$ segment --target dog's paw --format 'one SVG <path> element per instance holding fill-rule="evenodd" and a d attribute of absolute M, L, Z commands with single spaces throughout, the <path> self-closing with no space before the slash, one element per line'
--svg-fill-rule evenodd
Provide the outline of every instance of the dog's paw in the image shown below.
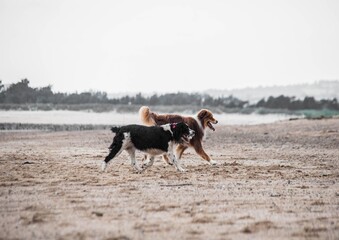
<path fill-rule="evenodd" d="M 136 172 L 136 173 L 140 174 L 144 172 L 146 169 L 147 168 L 141 168 L 137 166 L 134 166 L 134 168 Z"/>
<path fill-rule="evenodd" d="M 145 172 L 146 168 L 147 170 L 149 166 L 148 164 L 143 164 L 140 169 L 139 172 L 140 173 L 141 173 Z M 137 169 L 137 171 L 138 171 L 138 170 Z"/>
<path fill-rule="evenodd" d="M 104 171 L 105 171 L 105 170 L 107 166 L 107 164 L 104 160 L 101 165 L 101 170 Z"/>
<path fill-rule="evenodd" d="M 149 164 L 149 162 L 146 162 L 141 165 L 141 169 L 143 169 L 143 170 L 147 168 Z"/>
<path fill-rule="evenodd" d="M 213 160 L 210 160 L 209 163 L 211 166 L 216 166 L 217 164 L 217 162 Z"/>
<path fill-rule="evenodd" d="M 180 172 L 185 172 L 188 171 L 180 166 L 176 169 Z"/>

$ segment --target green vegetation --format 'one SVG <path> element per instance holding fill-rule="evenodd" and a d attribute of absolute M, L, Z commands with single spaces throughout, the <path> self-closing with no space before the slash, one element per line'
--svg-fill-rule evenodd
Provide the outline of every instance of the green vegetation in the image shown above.
<path fill-rule="evenodd" d="M 119 98 L 108 99 L 106 92 L 91 92 L 73 93 L 69 94 L 65 93 L 54 93 L 50 86 L 39 88 L 33 88 L 29 86 L 29 82 L 26 78 L 20 81 L 20 82 L 12 84 L 6 89 L 5 89 L 0 80 L 0 103 L 5 104 L 47 104 L 62 105 L 95 104 L 131 105 L 148 105 L 152 106 L 159 105 L 171 106 L 190 105 L 199 106 L 203 105 L 210 106 L 224 106 L 230 108 L 243 108 L 247 101 L 242 101 L 231 96 L 228 97 L 214 98 L 206 94 L 202 95 L 198 93 L 194 93 L 190 94 L 186 93 L 171 93 L 160 95 L 155 94 L 150 97 L 144 97 L 140 92 L 135 96 L 126 96 Z"/>
<path fill-rule="evenodd" d="M 306 97 L 302 100 L 286 96 L 270 97 L 267 99 L 262 99 L 258 102 L 254 104 L 239 99 L 232 96 L 214 98 L 210 95 L 197 93 L 185 93 L 181 92 L 175 93 L 170 93 L 159 95 L 155 94 L 149 97 L 146 97 L 139 93 L 134 96 L 124 96 L 120 98 L 108 98 L 106 92 L 59 93 L 52 92 L 52 86 L 37 88 L 33 88 L 29 86 L 29 80 L 24 79 L 16 83 L 11 84 L 8 88 L 5 88 L 0 79 L 0 109 L 7 110 L 71 110 L 75 111 L 80 110 L 89 110 L 97 112 L 102 112 L 114 110 L 118 112 L 136 112 L 142 104 L 152 106 L 154 111 L 170 112 L 183 111 L 195 112 L 203 107 L 211 109 L 214 113 L 243 113 L 247 114 L 255 112 L 260 114 L 275 113 L 302 115 L 311 118 L 332 117 L 330 116 L 339 115 L 339 105 L 336 98 L 326 100 L 324 99 L 319 101 L 312 97 Z"/>

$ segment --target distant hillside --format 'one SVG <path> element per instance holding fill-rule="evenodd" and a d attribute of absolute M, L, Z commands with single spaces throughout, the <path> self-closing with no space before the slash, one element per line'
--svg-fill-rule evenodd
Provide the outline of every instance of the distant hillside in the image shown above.
<path fill-rule="evenodd" d="M 227 90 L 220 90 L 212 89 L 204 91 L 204 93 L 208 94 L 214 98 L 231 95 L 242 100 L 248 101 L 252 103 L 257 102 L 263 98 L 267 98 L 270 96 L 276 97 L 282 95 L 291 97 L 293 96 L 299 99 L 302 99 L 307 96 L 313 96 L 316 100 L 325 99 L 331 99 L 335 98 L 339 99 L 339 79 L 334 81 L 319 81 L 312 84 L 300 84 L 284 86 L 258 87 L 254 88 L 250 88 Z"/>

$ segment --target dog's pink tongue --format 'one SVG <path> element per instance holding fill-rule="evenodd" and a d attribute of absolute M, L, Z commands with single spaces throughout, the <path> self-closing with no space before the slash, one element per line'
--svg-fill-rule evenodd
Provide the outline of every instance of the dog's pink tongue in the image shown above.
<path fill-rule="evenodd" d="M 208 125 L 211 130 L 215 131 L 215 129 L 211 123 L 209 122 L 208 121 Z"/>

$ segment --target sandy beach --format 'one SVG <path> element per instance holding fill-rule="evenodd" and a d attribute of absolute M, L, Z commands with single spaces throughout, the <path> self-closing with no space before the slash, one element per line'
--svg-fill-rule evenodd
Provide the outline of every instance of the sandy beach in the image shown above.
<path fill-rule="evenodd" d="M 125 152 L 113 160 L 105 172 L 101 172 L 100 167 L 101 162 L 108 153 L 113 134 L 107 130 L 79 131 L 0 131 L 0 239 L 179 239 L 339 239 L 339 119 L 280 121 L 275 123 L 255 125 L 217 125 L 215 132 L 209 131 L 203 144 L 206 150 L 219 165 L 211 167 L 192 150 L 187 150 L 183 156 L 182 164 L 188 171 L 184 173 L 177 172 L 173 166 L 166 165 L 158 156 L 153 166 L 141 174 L 135 173 Z M 138 152 L 137 158 L 140 165 L 142 154 Z"/>

